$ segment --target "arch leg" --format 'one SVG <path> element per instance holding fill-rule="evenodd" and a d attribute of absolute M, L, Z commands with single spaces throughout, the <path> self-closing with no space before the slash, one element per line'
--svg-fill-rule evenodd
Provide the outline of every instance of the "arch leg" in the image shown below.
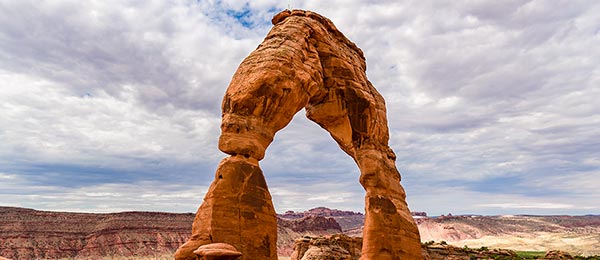
<path fill-rule="evenodd" d="M 365 222 L 363 232 L 363 242 L 361 259 L 382 259 L 422 259 L 419 232 L 405 200 L 405 192 L 400 183 L 400 175 L 395 166 L 395 157 L 389 147 L 387 151 L 371 150 L 363 150 L 357 151 L 356 159 L 361 171 L 360 182 L 366 191 L 365 202 Z"/>
<path fill-rule="evenodd" d="M 276 243 L 277 221 L 275 212 L 265 179 L 256 159 L 245 157 L 241 155 L 224 158 L 219 165 L 215 175 L 215 179 L 212 183 L 196 215 L 192 228 L 192 236 L 186 243 L 179 248 L 175 255 L 175 259 L 182 260 L 192 260 L 197 258 L 193 253 L 199 246 L 210 243 L 221 242 L 230 244 L 243 253 L 242 259 L 260 259 L 273 260 L 277 259 Z"/>

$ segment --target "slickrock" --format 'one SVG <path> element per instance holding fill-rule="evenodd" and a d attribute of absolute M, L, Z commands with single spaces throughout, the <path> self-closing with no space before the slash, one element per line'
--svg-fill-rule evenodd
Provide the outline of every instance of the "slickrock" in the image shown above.
<path fill-rule="evenodd" d="M 240 64 L 223 98 L 221 132 L 218 149 L 231 156 L 222 161 L 194 221 L 191 238 L 176 252 L 176 259 L 194 259 L 193 250 L 204 244 L 219 242 L 231 244 L 241 251 L 244 259 L 276 259 L 276 217 L 266 183 L 258 162 L 262 159 L 276 132 L 285 127 L 303 107 L 307 112 L 306 116 L 326 130 L 345 152 L 354 159 L 360 169 L 360 182 L 366 191 L 364 238 L 362 249 L 362 259 L 421 259 L 419 232 L 405 201 L 405 192 L 400 183 L 400 175 L 395 165 L 396 156 L 388 145 L 389 137 L 384 99 L 367 79 L 365 58 L 361 50 L 341 33 L 330 20 L 314 12 L 299 10 L 286 10 L 273 17 L 274 26 L 261 44 Z"/>

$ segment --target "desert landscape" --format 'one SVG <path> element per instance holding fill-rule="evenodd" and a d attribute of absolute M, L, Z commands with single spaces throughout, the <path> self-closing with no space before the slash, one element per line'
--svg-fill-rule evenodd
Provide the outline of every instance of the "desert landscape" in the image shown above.
<path fill-rule="evenodd" d="M 32 259 L 319 260 L 343 260 L 600 259 L 600 145 L 600 47 L 600 1 L 569 1 L 560 5 L 547 1 L 318 1 L 240 0 L 56 1 L 10 0 L 0 2 L 0 160 L 0 259 Z"/>
<path fill-rule="evenodd" d="M 128 212 L 104 214 L 53 212 L 11 207 L 0 207 L 0 256 L 12 259 L 171 259 L 176 248 L 188 239 L 194 214 L 190 213 L 183 214 L 152 212 Z M 428 217 L 423 212 L 414 214 L 424 245 L 429 246 L 431 254 L 449 253 L 462 254 L 465 248 L 476 249 L 486 248 L 490 250 L 499 249 L 521 252 L 528 251 L 543 255 L 546 251 L 557 250 L 566 252 L 574 256 L 589 257 L 596 260 L 600 253 L 600 216 L 448 216 Z M 322 244 L 331 243 L 323 238 L 334 235 L 349 246 L 353 244 L 360 255 L 360 239 L 364 218 L 363 213 L 318 207 L 302 212 L 289 211 L 278 215 L 278 230 L 277 251 L 280 259 L 286 259 L 294 254 L 294 246 L 300 248 L 303 243 L 308 247 L 312 240 Z"/>

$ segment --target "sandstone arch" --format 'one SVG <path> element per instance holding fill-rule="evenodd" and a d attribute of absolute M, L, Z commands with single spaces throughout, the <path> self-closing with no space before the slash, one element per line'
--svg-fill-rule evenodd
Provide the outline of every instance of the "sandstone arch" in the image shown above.
<path fill-rule="evenodd" d="M 327 130 L 343 150 L 355 160 L 361 171 L 360 182 L 366 191 L 365 204 L 365 224 L 363 238 L 362 259 L 421 259 L 421 254 L 418 230 L 405 201 L 405 193 L 400 183 L 400 175 L 395 166 L 395 155 L 388 145 L 389 138 L 384 99 L 367 79 L 365 58 L 361 50 L 338 30 L 330 20 L 314 12 L 298 10 L 290 11 L 286 10 L 273 17 L 274 26 L 265 39 L 240 65 L 233 77 L 222 103 L 222 119 L 219 149 L 231 156 L 222 160 L 216 172 L 215 180 L 211 185 L 197 213 L 192 230 L 192 237 L 176 252 L 176 259 L 194 259 L 192 252 L 201 245 L 218 242 L 231 244 L 243 253 L 243 259 L 276 259 L 276 238 L 277 232 L 276 217 L 264 177 L 258 163 L 263 157 L 276 132 L 286 126 L 297 112 L 305 107 L 308 118 Z"/>

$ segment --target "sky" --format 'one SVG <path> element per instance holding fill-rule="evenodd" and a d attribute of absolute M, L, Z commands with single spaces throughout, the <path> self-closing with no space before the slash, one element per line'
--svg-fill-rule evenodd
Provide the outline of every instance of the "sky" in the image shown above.
<path fill-rule="evenodd" d="M 59 211 L 96 212 L 142 211 L 195 212 L 214 177 L 216 166 L 226 155 L 218 150 L 221 99 L 238 64 L 260 43 L 271 28 L 271 16 L 286 8 L 312 10 L 327 17 L 366 54 L 368 78 L 386 99 L 390 137 L 410 209 L 435 214 L 600 214 L 600 44 L 600 2 L 594 0 L 486 1 L 363 1 L 185 0 L 93 1 L 61 0 L 52 1 L 0 0 L 0 197 L 0 205 Z M 364 212 L 364 191 L 358 182 L 359 172 L 353 160 L 341 151 L 329 135 L 300 111 L 286 128 L 278 133 L 261 163 L 277 212 L 300 211 L 320 206 Z"/>

